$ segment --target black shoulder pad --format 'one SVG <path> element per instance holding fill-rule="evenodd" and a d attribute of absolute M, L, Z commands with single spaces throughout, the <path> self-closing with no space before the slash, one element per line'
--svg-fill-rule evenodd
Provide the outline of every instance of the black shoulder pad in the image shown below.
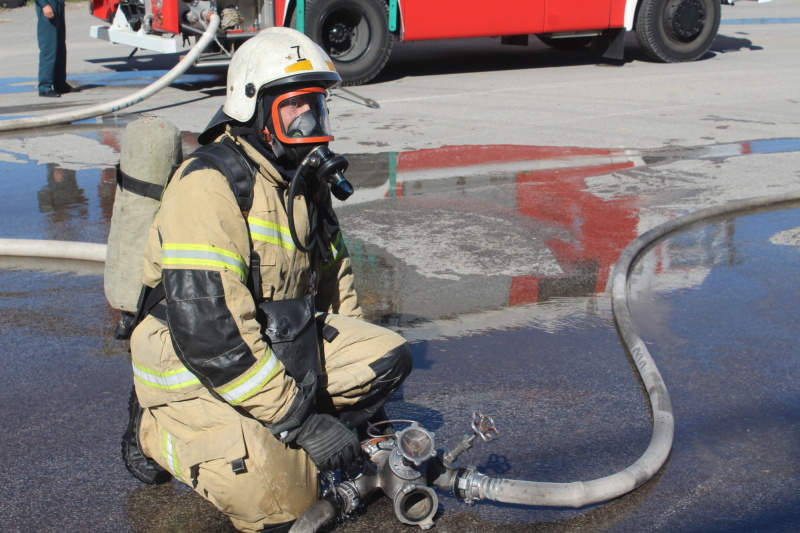
<path fill-rule="evenodd" d="M 204 158 L 196 157 L 184 168 L 179 178 L 179 180 L 193 172 L 200 170 L 208 169 L 219 170 L 218 165 Z M 193 157 L 194 153 L 193 155 L 189 157 Z"/>
<path fill-rule="evenodd" d="M 208 163 L 225 175 L 228 180 L 232 191 L 243 214 L 247 214 L 250 210 L 253 202 L 255 169 L 246 156 L 236 144 L 226 138 L 222 141 L 202 146 L 187 158 L 194 158 L 195 162 L 190 163 L 185 169 L 183 174 L 204 168 L 209 168 Z"/>

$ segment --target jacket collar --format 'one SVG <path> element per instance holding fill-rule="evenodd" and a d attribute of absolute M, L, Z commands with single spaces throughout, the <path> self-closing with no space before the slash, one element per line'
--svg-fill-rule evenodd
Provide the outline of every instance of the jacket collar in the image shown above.
<path fill-rule="evenodd" d="M 229 137 L 240 146 L 241 146 L 247 156 L 250 160 L 257 168 L 259 173 L 269 182 L 275 186 L 280 188 L 284 188 L 288 187 L 288 180 L 284 178 L 278 170 L 263 153 L 250 141 L 244 137 L 231 134 L 229 126 L 224 134 Z"/>

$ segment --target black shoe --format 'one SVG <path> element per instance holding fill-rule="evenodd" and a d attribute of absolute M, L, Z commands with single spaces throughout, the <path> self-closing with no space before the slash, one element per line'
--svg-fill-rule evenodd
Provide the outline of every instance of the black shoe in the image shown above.
<path fill-rule="evenodd" d="M 134 388 L 129 399 L 129 421 L 128 426 L 122 438 L 122 456 L 126 467 L 133 476 L 144 483 L 153 485 L 166 483 L 172 478 L 171 474 L 142 452 L 138 436 L 142 415 L 144 411 L 140 406 Z"/>
<path fill-rule="evenodd" d="M 42 97 L 57 98 L 61 96 L 61 94 L 53 90 L 50 90 L 43 93 L 40 93 L 39 96 Z"/>
<path fill-rule="evenodd" d="M 66 85 L 57 88 L 57 92 L 61 94 L 65 94 L 69 93 L 73 91 L 73 87 L 68 84 L 64 84 Z"/>

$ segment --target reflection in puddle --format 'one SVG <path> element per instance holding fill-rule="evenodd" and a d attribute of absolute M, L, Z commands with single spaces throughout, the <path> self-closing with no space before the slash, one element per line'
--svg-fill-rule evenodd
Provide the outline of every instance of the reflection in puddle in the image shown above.
<path fill-rule="evenodd" d="M 80 171 L 61 167 L 53 163 L 37 165 L 30 161 L 2 165 L 0 175 L 0 238 L 45 239 L 87 242 L 105 242 L 113 204 L 114 186 L 114 169 L 91 169 Z"/>
<path fill-rule="evenodd" d="M 84 195 L 84 191 L 79 187 L 76 178 L 76 174 L 74 170 L 61 168 L 52 163 L 47 163 L 47 185 L 38 191 L 39 212 L 49 214 L 56 223 L 61 222 L 73 216 L 78 218 L 86 216 L 87 212 L 85 206 L 88 201 Z"/>
<path fill-rule="evenodd" d="M 554 298 L 592 295 L 605 290 L 610 270 L 623 248 L 636 236 L 635 197 L 605 201 L 587 191 L 585 178 L 631 168 L 642 163 L 637 155 L 617 150 L 514 146 L 456 146 L 439 149 L 351 158 L 350 177 L 358 191 L 349 202 L 338 208 L 351 239 L 350 250 L 360 277 L 360 291 L 384 304 L 372 317 L 402 323 L 416 319 L 453 316 L 469 311 L 547 301 Z M 386 299 L 386 287 L 401 287 L 390 299 Z"/>

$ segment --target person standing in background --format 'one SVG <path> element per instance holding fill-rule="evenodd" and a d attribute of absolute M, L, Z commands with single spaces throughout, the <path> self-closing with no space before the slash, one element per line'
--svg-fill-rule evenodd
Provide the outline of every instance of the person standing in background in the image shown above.
<path fill-rule="evenodd" d="M 40 97 L 59 97 L 63 94 L 71 91 L 72 87 L 66 83 L 66 59 L 67 55 L 66 46 L 65 0 L 35 0 L 37 19 L 37 35 L 40 54 L 39 58 L 38 91 Z"/>

